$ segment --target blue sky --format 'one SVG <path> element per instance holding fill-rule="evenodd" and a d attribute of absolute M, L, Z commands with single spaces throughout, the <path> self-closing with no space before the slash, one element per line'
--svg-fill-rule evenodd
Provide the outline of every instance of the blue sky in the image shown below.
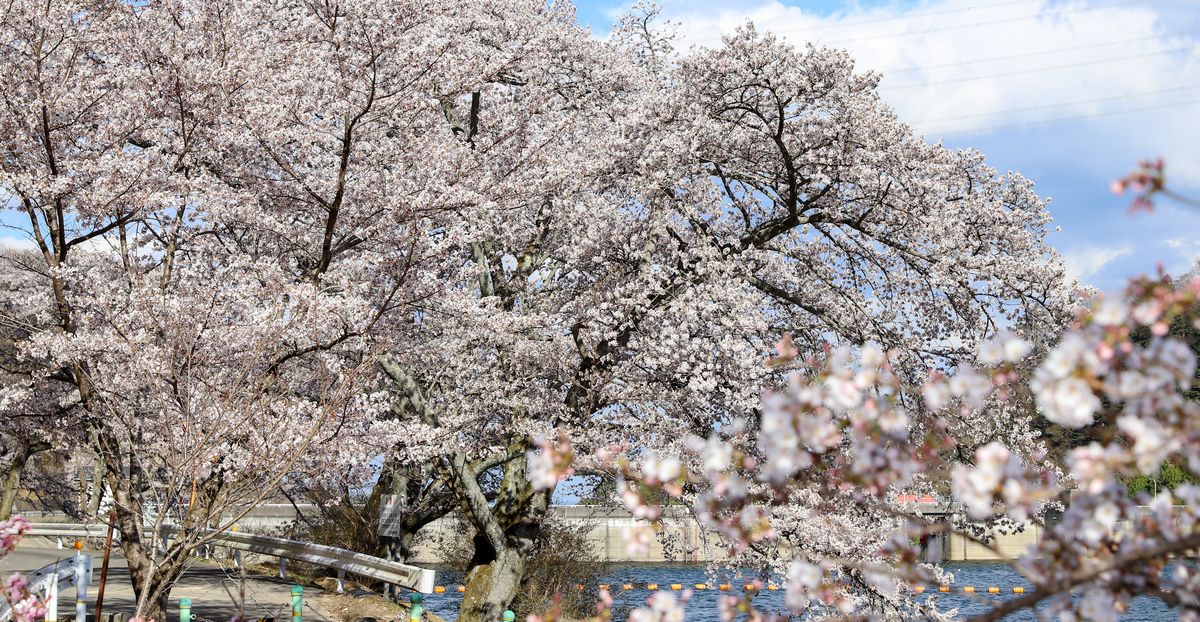
<path fill-rule="evenodd" d="M 1200 211 L 1161 201 L 1153 214 L 1128 215 L 1129 198 L 1112 195 L 1108 183 L 1129 171 L 1139 158 L 1166 157 L 1169 183 L 1177 189 L 1200 197 L 1200 0 L 925 0 L 921 1 L 757 0 L 658 0 L 665 17 L 677 23 L 683 45 L 715 45 L 720 35 L 749 20 L 798 44 L 811 41 L 849 49 L 863 68 L 883 72 L 881 91 L 885 100 L 931 142 L 940 138 L 950 147 L 976 147 L 1002 172 L 1016 170 L 1036 181 L 1039 193 L 1052 199 L 1051 211 L 1062 230 L 1049 238 L 1081 281 L 1108 290 L 1119 289 L 1129 276 L 1154 271 L 1159 261 L 1171 272 L 1185 271 L 1200 254 Z M 630 2 L 578 0 L 577 19 L 601 38 Z"/>

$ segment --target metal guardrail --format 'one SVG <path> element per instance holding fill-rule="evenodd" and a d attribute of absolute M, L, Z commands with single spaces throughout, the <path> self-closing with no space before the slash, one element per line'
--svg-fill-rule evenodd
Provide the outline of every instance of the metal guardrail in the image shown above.
<path fill-rule="evenodd" d="M 47 523 L 31 523 L 31 529 L 24 535 L 31 536 L 48 536 L 81 538 L 90 537 L 105 537 L 107 528 L 105 524 L 48 523 Z"/>
<path fill-rule="evenodd" d="M 237 550 L 263 554 L 283 559 L 307 562 L 337 570 L 340 576 L 345 573 L 373 579 L 426 594 L 434 592 L 435 571 L 345 549 L 282 538 L 229 531 L 214 533 L 211 544 Z M 108 526 L 104 524 L 32 523 L 28 536 L 90 537 L 104 537 Z M 176 526 L 166 525 L 162 527 L 162 535 L 169 538 L 174 537 L 178 530 Z"/>
<path fill-rule="evenodd" d="M 73 558 L 62 559 L 41 568 L 26 576 L 28 592 L 32 594 L 46 594 L 48 599 L 47 607 L 57 607 L 57 601 L 60 584 L 69 582 L 79 588 L 81 582 L 84 587 L 91 581 L 91 560 L 89 556 L 77 555 Z M 13 617 L 12 605 L 7 598 L 0 597 L 0 622 L 9 622 Z"/>

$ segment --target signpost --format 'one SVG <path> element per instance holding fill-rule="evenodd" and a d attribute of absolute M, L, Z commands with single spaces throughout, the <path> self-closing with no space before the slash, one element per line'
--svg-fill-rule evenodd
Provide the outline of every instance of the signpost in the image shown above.
<path fill-rule="evenodd" d="M 380 512 L 378 528 L 378 535 L 385 538 L 399 538 L 402 534 L 401 520 L 402 516 L 402 499 L 400 495 L 382 495 L 380 501 Z M 385 541 L 386 556 L 387 560 L 395 560 L 395 540 Z M 384 599 L 390 599 L 394 589 L 392 585 L 384 584 L 383 595 Z"/>
<path fill-rule="evenodd" d="M 402 497 L 399 495 L 382 495 L 380 501 L 380 511 L 378 531 L 378 535 L 386 537 L 400 537 L 402 534 L 402 520 L 403 512 Z"/>

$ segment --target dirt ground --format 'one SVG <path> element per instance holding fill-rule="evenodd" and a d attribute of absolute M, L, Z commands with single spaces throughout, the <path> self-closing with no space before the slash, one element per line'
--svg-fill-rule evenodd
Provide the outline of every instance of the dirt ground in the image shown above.
<path fill-rule="evenodd" d="M 326 591 L 317 597 L 317 607 L 330 618 L 338 622 L 355 622 L 363 618 L 372 618 L 380 622 L 408 622 L 408 607 L 387 601 L 378 595 L 358 592 L 354 593 L 338 594 Z M 423 618 L 430 622 L 444 622 L 440 617 L 426 612 Z"/>
<path fill-rule="evenodd" d="M 347 578 L 344 585 L 345 593 L 336 594 L 336 581 L 330 577 L 313 577 L 302 564 L 289 564 L 289 578 L 308 587 L 315 588 L 308 598 L 309 604 L 318 610 L 324 617 L 337 622 L 355 622 L 368 617 L 379 622 L 408 622 L 409 607 L 405 604 L 398 604 L 384 599 L 377 593 L 369 591 Z M 247 573 L 271 576 L 278 567 L 269 563 L 247 563 Z M 426 611 L 423 618 L 426 622 L 445 622 L 442 618 Z"/>

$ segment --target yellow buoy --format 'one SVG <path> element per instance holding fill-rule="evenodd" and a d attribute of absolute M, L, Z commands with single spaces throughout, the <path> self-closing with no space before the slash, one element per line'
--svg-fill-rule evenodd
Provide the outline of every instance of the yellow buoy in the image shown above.
<path fill-rule="evenodd" d="M 758 588 L 753 584 L 744 584 L 744 590 L 750 591 L 754 591 Z"/>
<path fill-rule="evenodd" d="M 939 588 L 939 592 L 950 592 L 950 587 L 947 585 L 941 585 Z"/>
<path fill-rule="evenodd" d="M 721 591 L 727 591 L 730 589 L 730 585 L 722 583 L 718 585 L 718 589 Z"/>
<path fill-rule="evenodd" d="M 672 590 L 673 590 L 677 591 L 682 589 L 682 584 L 670 584 L 671 591 Z"/>
<path fill-rule="evenodd" d="M 707 588 L 706 584 L 700 583 L 696 583 L 698 584 L 694 584 L 694 588 L 698 590 L 703 590 Z"/>
<path fill-rule="evenodd" d="M 434 588 L 434 592 L 437 593 L 444 593 L 447 589 L 443 586 L 435 586 Z"/>
<path fill-rule="evenodd" d="M 1013 587 L 1012 590 L 1014 594 L 1023 594 L 1026 590 L 1022 587 Z"/>
<path fill-rule="evenodd" d="M 972 586 L 966 586 L 964 587 L 963 588 L 963 592 L 966 593 L 974 593 L 976 589 Z"/>
<path fill-rule="evenodd" d="M 628 591 L 628 590 L 632 590 L 634 586 L 631 584 L 623 584 L 622 589 Z"/>
<path fill-rule="evenodd" d="M 778 585 L 769 584 L 767 588 L 770 591 L 775 591 L 779 589 Z"/>
<path fill-rule="evenodd" d="M 922 585 L 918 585 L 913 588 L 915 592 L 919 594 L 924 592 L 926 588 Z"/>
<path fill-rule="evenodd" d="M 999 587 L 989 587 L 988 589 L 988 593 L 992 593 L 993 594 L 1001 592 Z"/>
<path fill-rule="evenodd" d="M 658 589 L 658 584 L 654 583 L 648 583 L 647 585 L 647 589 L 652 591 Z"/>

